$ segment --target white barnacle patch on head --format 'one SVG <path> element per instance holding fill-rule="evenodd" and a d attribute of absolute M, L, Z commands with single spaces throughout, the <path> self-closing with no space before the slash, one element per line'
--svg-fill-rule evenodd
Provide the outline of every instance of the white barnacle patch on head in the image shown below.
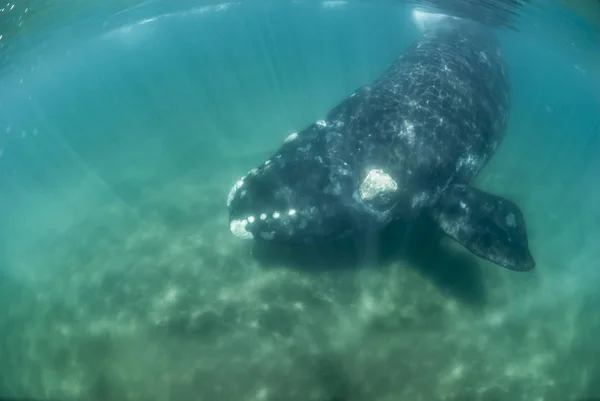
<path fill-rule="evenodd" d="M 295 209 L 291 209 L 288 211 L 288 215 L 292 216 L 296 214 L 296 210 Z"/>
<path fill-rule="evenodd" d="M 373 169 L 370 170 L 361 184 L 359 189 L 361 198 L 366 201 L 371 200 L 385 193 L 397 191 L 398 185 L 391 176 L 381 169 Z"/>
<path fill-rule="evenodd" d="M 227 206 L 229 207 L 238 190 L 244 185 L 244 181 L 241 177 L 233 186 L 230 191 L 228 195 L 227 202 Z"/>
<path fill-rule="evenodd" d="M 265 213 L 263 213 L 259 216 L 260 220 L 264 220 L 262 221 L 266 220 L 267 216 Z"/>
<path fill-rule="evenodd" d="M 298 133 L 295 132 L 289 135 L 285 138 L 284 143 L 286 143 L 290 142 L 294 140 L 298 137 Z"/>
<path fill-rule="evenodd" d="M 278 219 L 280 217 L 280 213 L 276 211 L 277 212 L 273 212 L 272 216 L 274 219 Z"/>
<path fill-rule="evenodd" d="M 252 239 L 254 238 L 253 234 L 248 231 L 247 231 L 246 227 L 248 223 L 248 220 L 244 219 L 242 220 L 232 220 L 230 223 L 230 231 L 237 237 L 241 239 Z"/>
<path fill-rule="evenodd" d="M 321 128 L 323 128 L 327 126 L 327 122 L 323 120 L 318 120 L 316 123 L 317 126 Z"/>

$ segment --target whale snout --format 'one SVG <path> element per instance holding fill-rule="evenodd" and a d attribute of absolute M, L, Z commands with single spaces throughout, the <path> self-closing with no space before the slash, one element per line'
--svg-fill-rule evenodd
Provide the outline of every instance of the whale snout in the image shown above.
<path fill-rule="evenodd" d="M 263 185 L 252 185 L 252 180 L 248 180 L 246 187 L 242 185 L 233 197 L 229 206 L 230 224 L 230 232 L 240 239 L 259 239 L 271 241 L 304 242 L 308 236 L 326 226 L 322 219 L 322 210 L 310 204 L 310 197 L 297 197 L 289 187 L 277 187 L 267 191 Z"/>
<path fill-rule="evenodd" d="M 304 210 L 300 211 L 296 206 L 300 201 L 288 181 L 271 163 L 266 163 L 264 167 L 251 170 L 247 175 L 239 179 L 233 186 L 228 196 L 227 202 L 229 211 L 230 223 L 230 232 L 240 239 L 248 239 L 283 240 L 292 239 L 297 235 L 297 231 L 307 227 L 310 217 L 310 208 L 306 208 L 306 202 L 304 202 Z"/>
<path fill-rule="evenodd" d="M 233 235 L 241 239 L 256 239 L 285 242 L 306 243 L 325 238 L 340 237 L 351 231 L 351 220 L 346 201 L 352 199 L 350 181 L 331 172 L 330 167 L 323 159 L 307 159 L 284 161 L 280 158 L 266 162 L 263 166 L 252 170 L 234 184 L 228 196 L 227 202 L 229 211 L 230 229 Z"/>

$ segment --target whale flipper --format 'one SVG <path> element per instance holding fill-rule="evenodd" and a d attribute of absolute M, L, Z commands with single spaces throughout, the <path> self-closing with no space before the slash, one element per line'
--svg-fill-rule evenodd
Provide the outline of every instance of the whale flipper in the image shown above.
<path fill-rule="evenodd" d="M 450 186 L 444 193 L 437 204 L 431 209 L 431 215 L 445 233 L 476 255 L 512 270 L 521 271 L 532 270 L 535 266 L 535 262 L 529 250 L 527 233 L 524 219 L 521 211 L 517 205 L 507 199 L 487 193 L 466 185 L 456 184 Z"/>

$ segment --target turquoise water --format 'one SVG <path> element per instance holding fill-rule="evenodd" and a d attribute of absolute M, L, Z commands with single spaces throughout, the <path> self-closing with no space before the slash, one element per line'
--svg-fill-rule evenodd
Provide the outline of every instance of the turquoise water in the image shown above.
<path fill-rule="evenodd" d="M 422 31 L 412 17 L 412 4 L 351 2 L 207 5 L 156 3 L 140 5 L 110 3 L 61 25 L 42 21 L 45 7 L 34 8 L 36 19 L 13 18 L 14 34 L 3 39 L 0 81 L 0 397 L 78 400 L 461 400 L 582 400 L 600 396 L 599 332 L 600 236 L 600 72 L 599 34 L 556 5 L 540 11 L 533 7 L 516 20 L 517 30 L 498 27 L 512 78 L 512 111 L 507 139 L 475 185 L 517 201 L 524 213 L 537 269 L 526 273 L 511 272 L 473 256 L 457 244 L 426 231 L 413 237 L 407 252 L 400 247 L 402 240 L 394 231 L 355 249 L 315 249 L 308 255 L 262 253 L 230 234 L 225 203 L 231 185 L 280 145 L 284 137 L 318 119 L 358 87 L 377 77 Z"/>

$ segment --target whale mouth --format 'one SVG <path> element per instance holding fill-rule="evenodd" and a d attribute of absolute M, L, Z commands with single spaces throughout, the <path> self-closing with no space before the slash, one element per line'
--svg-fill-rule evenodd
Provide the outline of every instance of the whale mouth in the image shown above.
<path fill-rule="evenodd" d="M 297 209 L 290 209 L 283 211 L 262 212 L 256 215 L 249 215 L 243 218 L 232 219 L 230 223 L 230 230 L 237 238 L 246 240 L 251 239 L 261 238 L 265 240 L 273 240 L 278 239 L 282 240 L 294 238 L 299 228 L 301 230 L 308 227 L 308 218 L 307 213 L 298 214 Z"/>
<path fill-rule="evenodd" d="M 315 243 L 343 238 L 355 231 L 356 217 L 349 213 L 338 211 L 329 215 L 327 209 L 319 208 L 313 206 L 300 209 L 283 209 L 241 216 L 233 216 L 230 221 L 230 230 L 235 237 L 244 240 L 259 240 L 295 244 L 308 244 Z"/>

